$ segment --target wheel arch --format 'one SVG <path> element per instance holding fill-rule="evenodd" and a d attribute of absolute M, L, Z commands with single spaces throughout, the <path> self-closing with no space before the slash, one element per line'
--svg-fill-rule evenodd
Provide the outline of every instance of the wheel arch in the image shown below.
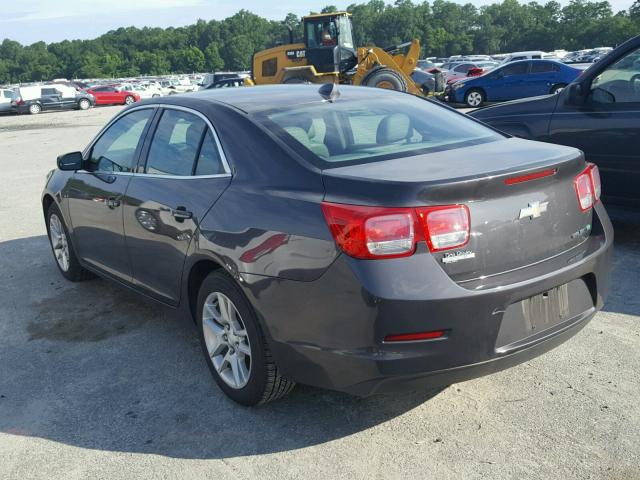
<path fill-rule="evenodd" d="M 187 279 L 187 297 L 189 310 L 193 322 L 196 323 L 196 312 L 198 293 L 205 278 L 212 272 L 223 269 L 222 265 L 212 259 L 207 258 L 196 261 L 190 268 Z"/>
<path fill-rule="evenodd" d="M 50 193 L 47 193 L 43 196 L 42 201 L 43 212 L 45 216 L 46 215 L 50 207 L 55 201 L 53 197 Z"/>

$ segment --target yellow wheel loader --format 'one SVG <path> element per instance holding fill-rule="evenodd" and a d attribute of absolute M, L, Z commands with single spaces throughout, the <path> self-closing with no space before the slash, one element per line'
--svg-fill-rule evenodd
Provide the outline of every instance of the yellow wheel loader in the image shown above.
<path fill-rule="evenodd" d="M 428 92 L 414 82 L 411 77 L 420 53 L 420 44 L 417 39 L 407 43 L 386 48 L 371 47 L 359 48 L 354 47 L 352 31 L 351 14 L 347 12 L 334 12 L 303 17 L 304 35 L 304 43 L 294 43 L 290 28 L 290 44 L 277 46 L 257 53 L 253 56 L 252 81 L 245 83 L 259 85 L 289 83 L 336 83 L 369 86 L 397 90 L 425 96 Z M 409 48 L 404 54 L 400 51 Z"/>

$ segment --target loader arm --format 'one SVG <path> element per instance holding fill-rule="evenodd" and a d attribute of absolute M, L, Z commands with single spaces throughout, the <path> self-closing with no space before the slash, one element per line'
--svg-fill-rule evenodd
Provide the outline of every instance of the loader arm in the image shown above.
<path fill-rule="evenodd" d="M 384 49 L 378 47 L 358 48 L 357 52 L 358 56 L 358 66 L 355 74 L 352 79 L 353 85 L 359 85 L 366 84 L 367 75 L 375 69 L 383 67 L 393 70 L 403 77 L 406 83 L 409 92 L 416 95 L 424 95 L 420 87 L 413 82 L 411 75 L 416 66 L 420 51 L 420 44 L 419 40 L 415 39 L 413 41 L 405 44 L 398 45 Z M 404 54 L 400 53 L 393 56 L 393 52 L 397 51 L 409 45 L 408 51 Z"/>

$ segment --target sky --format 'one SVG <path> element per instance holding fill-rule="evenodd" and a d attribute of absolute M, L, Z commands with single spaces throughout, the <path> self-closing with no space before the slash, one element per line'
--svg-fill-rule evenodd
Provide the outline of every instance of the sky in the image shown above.
<path fill-rule="evenodd" d="M 61 0 L 0 0 L 0 39 L 9 38 L 24 44 L 29 44 L 42 40 L 48 43 L 69 39 L 88 39 L 97 37 L 110 30 L 125 26 L 177 27 L 194 23 L 198 18 L 219 20 L 232 15 L 243 8 L 270 19 L 283 19 L 287 13 L 292 12 L 300 16 L 312 10 L 319 10 L 326 5 L 335 5 L 339 8 L 345 8 L 352 3 L 362 3 L 367 0 L 278 0 L 274 2 L 267 0 Z M 632 4 L 633 0 L 609 0 L 615 11 L 626 9 Z M 495 0 L 454 0 L 463 3 L 471 2 L 479 6 Z M 569 0 L 560 0 L 563 5 Z M 546 0 L 537 0 L 544 4 Z"/>

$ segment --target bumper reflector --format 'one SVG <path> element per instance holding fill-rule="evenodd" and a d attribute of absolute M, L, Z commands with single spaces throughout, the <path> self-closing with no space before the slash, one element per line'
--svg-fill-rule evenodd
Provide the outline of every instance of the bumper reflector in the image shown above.
<path fill-rule="evenodd" d="M 384 342 L 401 342 L 416 341 L 436 339 L 441 338 L 445 336 L 445 330 L 438 330 L 436 331 L 404 334 L 388 335 L 384 338 Z"/>

